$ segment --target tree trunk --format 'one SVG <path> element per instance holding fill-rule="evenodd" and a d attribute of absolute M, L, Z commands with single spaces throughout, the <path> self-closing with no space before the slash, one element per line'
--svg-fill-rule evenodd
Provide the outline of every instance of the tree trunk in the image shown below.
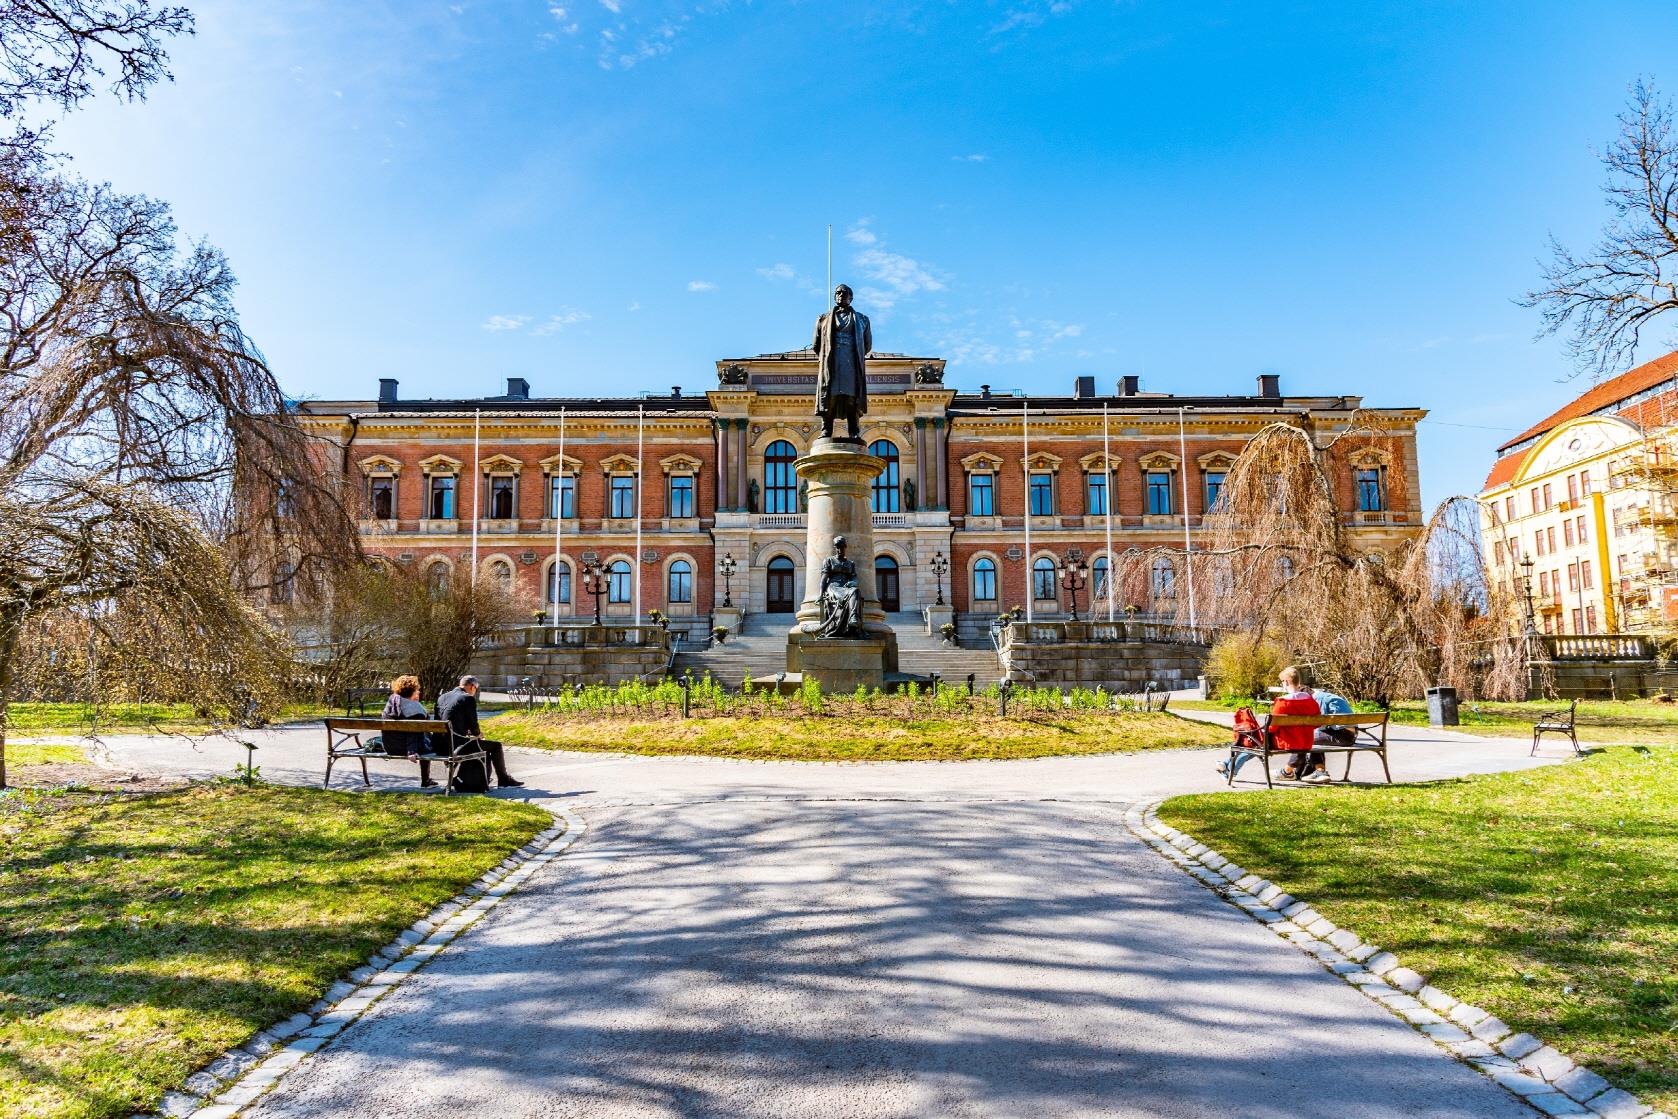
<path fill-rule="evenodd" d="M 15 615 L 10 613 L 0 617 L 0 791 L 8 788 L 6 768 L 6 741 L 9 724 L 9 705 L 15 676 L 14 659 L 22 626 L 21 612 Z"/>

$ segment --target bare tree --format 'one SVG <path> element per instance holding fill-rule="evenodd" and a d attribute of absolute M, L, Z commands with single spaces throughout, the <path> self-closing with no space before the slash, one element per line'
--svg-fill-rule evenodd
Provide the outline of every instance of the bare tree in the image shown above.
<path fill-rule="evenodd" d="M 21 142 L 0 153 L 0 532 L 0 787 L 4 786 L 4 734 L 20 639 L 31 618 L 78 610 L 112 647 L 174 651 L 173 668 L 230 706 L 232 690 L 258 688 L 279 673 L 285 646 L 233 587 L 236 574 L 247 593 L 279 582 L 304 594 L 357 550 L 355 526 L 265 362 L 241 328 L 231 300 L 235 280 L 222 253 L 202 242 L 181 246 L 166 205 L 62 174 L 39 150 Z M 132 98 L 165 73 L 160 37 L 191 28 L 184 9 L 152 9 L 142 0 L 102 5 L 73 0 L 0 0 L 0 115 L 17 116 L 32 100 L 70 107 L 88 96 L 103 64 L 116 66 L 115 91 Z"/>
<path fill-rule="evenodd" d="M 1551 261 L 1544 271 L 1544 288 L 1526 294 L 1522 304 L 1541 309 L 1544 335 L 1568 332 L 1567 349 L 1581 368 L 1601 375 L 1619 371 L 1633 364 L 1645 328 L 1678 307 L 1678 143 L 1672 134 L 1672 109 L 1652 86 L 1640 79 L 1632 88 L 1630 105 L 1619 117 L 1620 133 L 1600 157 L 1609 174 L 1604 188 L 1613 216 L 1591 253 L 1581 257 L 1551 238 Z"/>

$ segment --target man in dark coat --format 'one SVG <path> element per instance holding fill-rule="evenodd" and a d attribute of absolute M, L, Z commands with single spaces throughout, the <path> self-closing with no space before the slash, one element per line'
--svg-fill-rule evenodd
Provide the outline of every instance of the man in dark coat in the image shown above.
<path fill-rule="evenodd" d="M 867 413 L 866 358 L 873 348 L 869 319 L 851 308 L 852 290 L 842 283 L 834 291 L 834 308 L 817 319 L 812 347 L 816 354 L 818 363 L 815 412 L 822 418 L 824 437 L 832 438 L 836 418 L 845 417 L 850 441 L 859 440 L 860 417 Z"/>
<path fill-rule="evenodd" d="M 495 773 L 498 788 L 521 787 L 523 783 L 514 779 L 507 770 L 502 743 L 492 740 L 483 740 L 478 717 L 477 695 L 480 689 L 475 677 L 469 675 L 461 678 L 458 687 L 445 693 L 438 698 L 436 705 L 437 718 L 449 723 L 458 749 L 461 739 L 480 739 Z"/>

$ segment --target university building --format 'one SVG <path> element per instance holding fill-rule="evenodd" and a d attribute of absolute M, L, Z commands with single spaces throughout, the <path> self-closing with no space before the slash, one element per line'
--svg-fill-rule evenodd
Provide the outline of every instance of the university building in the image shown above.
<path fill-rule="evenodd" d="M 1542 633 L 1566 635 L 1652 631 L 1678 622 L 1678 502 L 1678 355 L 1675 351 L 1594 387 L 1503 445 L 1480 493 L 1483 547 L 1493 582 L 1531 608 L 1534 627 Z"/>
<path fill-rule="evenodd" d="M 601 570 L 601 615 L 623 619 L 660 609 L 683 628 L 705 624 L 725 599 L 749 613 L 792 615 L 803 595 L 806 570 L 804 500 L 793 465 L 821 431 L 814 409 L 815 357 L 807 349 L 718 361 L 710 390 L 586 398 L 534 398 L 523 378 L 510 378 L 502 395 L 444 400 L 404 399 L 395 380 L 382 380 L 375 399 L 307 402 L 298 406 L 305 426 L 331 446 L 328 457 L 364 495 L 363 541 L 371 554 L 418 567 L 436 584 L 470 576 L 475 546 L 479 575 L 562 617 L 592 617 L 596 605 L 580 578 L 586 563 Z M 1254 433 L 1277 420 L 1301 425 L 1317 437 L 1349 527 L 1377 551 L 1415 535 L 1421 524 L 1414 425 L 1426 413 L 1411 407 L 1373 410 L 1384 432 L 1380 440 L 1333 440 L 1372 414 L 1357 396 L 1287 396 L 1275 375 L 1260 376 L 1252 396 L 1209 396 L 1143 392 L 1133 376 L 1100 393 L 1093 377 L 1077 377 L 1067 396 L 1028 396 L 947 388 L 941 359 L 874 353 L 868 361 L 870 403 L 861 437 L 886 466 L 873 488 L 874 555 L 878 591 L 887 612 L 918 611 L 943 599 L 969 634 L 1016 605 L 1042 619 L 1067 617 L 1075 603 L 1056 571 L 1081 556 L 1090 574 L 1076 594 L 1083 617 L 1094 600 L 1106 604 L 1109 558 L 1130 550 L 1179 549 L 1196 537 L 1234 459 Z M 1168 614 L 1184 592 L 1181 557 L 1161 554 L 1138 585 L 1115 587 L 1115 608 Z"/>

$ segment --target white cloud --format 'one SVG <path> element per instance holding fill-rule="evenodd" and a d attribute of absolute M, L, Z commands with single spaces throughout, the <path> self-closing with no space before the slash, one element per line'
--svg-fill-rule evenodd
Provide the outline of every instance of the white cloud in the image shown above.
<path fill-rule="evenodd" d="M 641 310 L 641 305 L 639 301 L 634 301 L 628 306 L 627 310 L 630 312 L 637 312 Z"/>
<path fill-rule="evenodd" d="M 972 154 L 952 156 L 952 161 L 978 163 L 983 163 L 987 161 L 989 156 L 983 153 L 974 153 Z"/>
<path fill-rule="evenodd" d="M 868 228 L 869 219 L 858 220 L 846 234 L 848 241 L 863 247 L 852 258 L 852 263 L 871 284 L 858 292 L 859 305 L 889 311 L 898 301 L 922 292 L 944 291 L 944 281 L 934 270 L 911 257 L 888 251 L 877 234 Z"/>
<path fill-rule="evenodd" d="M 551 16 L 556 20 L 563 23 L 567 20 L 568 16 L 567 9 L 561 6 L 555 5 L 551 5 L 548 10 Z"/>
<path fill-rule="evenodd" d="M 487 331 L 496 332 L 515 331 L 520 329 L 530 321 L 530 315 L 507 315 L 497 314 L 492 316 L 482 324 L 482 329 Z"/>
<path fill-rule="evenodd" d="M 600 0 L 601 6 L 614 14 L 618 14 L 621 10 L 621 4 L 620 0 Z"/>
<path fill-rule="evenodd" d="M 533 329 L 532 333 L 536 335 L 549 335 L 558 333 L 569 327 L 591 319 L 590 313 L 574 308 L 567 307 L 554 314 L 545 322 Z"/>
<path fill-rule="evenodd" d="M 876 243 L 878 239 L 867 227 L 870 219 L 864 218 L 858 220 L 846 234 L 846 238 L 855 244 L 866 245 L 871 245 Z"/>
<path fill-rule="evenodd" d="M 696 293 L 709 292 L 717 290 L 717 286 L 714 282 L 696 279 L 688 282 L 687 289 L 690 293 Z"/>
<path fill-rule="evenodd" d="M 769 267 L 757 268 L 757 273 L 767 279 L 778 281 L 792 280 L 796 274 L 795 269 L 790 265 L 783 262 L 779 262 Z"/>

